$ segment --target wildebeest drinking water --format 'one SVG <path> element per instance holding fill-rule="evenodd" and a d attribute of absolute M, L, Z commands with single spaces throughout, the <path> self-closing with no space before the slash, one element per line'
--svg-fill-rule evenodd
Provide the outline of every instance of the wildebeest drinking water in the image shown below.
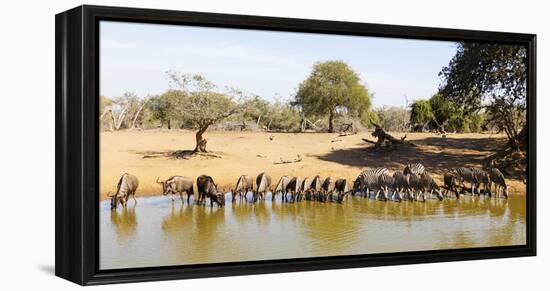
<path fill-rule="evenodd" d="M 187 203 L 189 204 L 191 194 L 194 195 L 193 183 L 193 179 L 189 177 L 181 176 L 173 176 L 164 181 L 159 181 L 159 178 L 157 178 L 156 182 L 162 185 L 163 191 L 163 195 L 171 195 L 172 201 L 174 201 L 174 194 L 178 193 L 183 203 L 184 200 L 183 197 L 183 193 L 187 193 Z"/>
<path fill-rule="evenodd" d="M 281 201 L 285 201 L 287 199 L 286 194 L 287 193 L 286 190 L 288 184 L 291 178 L 285 175 L 280 178 L 273 191 L 272 192 L 272 201 L 275 200 L 276 195 L 279 193 L 281 193 L 282 197 L 281 196 Z"/>
<path fill-rule="evenodd" d="M 265 195 L 266 197 L 267 192 L 271 191 L 270 186 L 271 188 L 271 178 L 267 173 L 263 172 L 257 176 L 256 181 L 256 185 L 257 187 L 255 192 L 254 193 L 254 201 L 258 201 L 258 198 L 265 200 Z"/>
<path fill-rule="evenodd" d="M 291 195 L 291 200 L 292 202 L 296 201 L 296 196 L 300 193 L 302 184 L 301 181 L 302 180 L 298 177 L 292 177 L 287 185 L 286 189 L 287 193 L 290 193 Z"/>
<path fill-rule="evenodd" d="M 507 200 L 508 198 L 508 187 L 505 180 L 504 176 L 500 170 L 496 168 L 492 168 L 490 174 L 490 183 L 494 183 L 495 185 L 495 197 L 497 198 L 501 197 L 500 196 L 501 191 L 502 193 Z M 491 186 L 488 187 L 491 188 Z"/>
<path fill-rule="evenodd" d="M 197 185 L 199 197 L 198 200 L 198 204 L 204 204 L 207 197 L 210 199 L 210 206 L 212 207 L 215 202 L 219 207 L 223 207 L 225 204 L 225 196 L 223 192 L 219 192 L 215 183 L 212 177 L 206 175 L 202 175 L 197 178 Z"/>
<path fill-rule="evenodd" d="M 249 191 L 253 191 L 253 177 L 248 175 L 243 175 L 241 176 L 240 176 L 236 184 L 235 188 L 232 192 L 232 201 L 235 201 L 237 196 L 239 196 L 242 200 L 243 196 L 246 200 L 246 196 Z"/>
<path fill-rule="evenodd" d="M 336 195 L 337 195 L 336 200 L 338 203 L 342 203 L 350 192 L 349 186 L 347 180 L 344 178 L 340 178 L 335 181 L 334 186 L 334 191 Z"/>
<path fill-rule="evenodd" d="M 335 182 L 333 178 L 329 176 L 330 177 L 325 178 L 325 179 L 322 184 L 322 189 L 318 198 L 318 200 L 323 202 L 328 200 L 330 194 L 331 195 L 334 190 Z"/>
<path fill-rule="evenodd" d="M 119 201 L 125 208 L 127 205 L 127 201 L 131 195 L 136 205 L 137 201 L 135 197 L 135 193 L 139 185 L 137 177 L 130 174 L 126 173 L 121 176 L 117 185 L 117 192 L 113 195 L 108 195 L 111 199 L 111 211 L 117 208 Z"/>

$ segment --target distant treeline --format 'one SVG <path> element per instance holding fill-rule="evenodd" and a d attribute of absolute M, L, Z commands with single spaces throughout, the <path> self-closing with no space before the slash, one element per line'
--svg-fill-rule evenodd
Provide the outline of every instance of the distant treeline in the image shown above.
<path fill-rule="evenodd" d="M 143 128 L 194 129 L 196 133 L 196 151 L 206 151 L 206 141 L 202 136 L 209 127 L 224 130 L 246 130 L 344 132 L 353 131 L 376 124 L 390 131 L 480 132 L 486 130 L 506 132 L 511 150 L 524 148 L 526 132 L 526 51 L 524 47 L 515 45 L 471 43 L 458 43 L 456 54 L 439 74 L 442 80 L 438 92 L 428 99 L 418 99 L 406 107 L 385 107 L 373 109 L 371 105 L 372 94 L 356 72 L 346 63 L 338 60 L 315 63 L 309 76 L 298 84 L 296 92 L 288 102 L 279 101 L 269 102 L 265 98 L 233 88 L 220 89 L 201 75 L 182 74 L 175 72 L 166 72 L 171 88 L 161 95 L 139 97 L 132 93 L 126 93 L 122 96 L 113 98 L 101 97 L 100 112 L 102 129 L 115 130 L 126 128 Z"/>

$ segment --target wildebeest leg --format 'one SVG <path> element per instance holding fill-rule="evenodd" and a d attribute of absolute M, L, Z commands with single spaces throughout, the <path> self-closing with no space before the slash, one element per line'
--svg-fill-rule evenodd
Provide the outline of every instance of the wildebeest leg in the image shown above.
<path fill-rule="evenodd" d="M 135 192 L 136 191 L 132 192 L 132 196 L 134 201 L 134 204 L 137 205 L 137 200 L 135 196 Z"/>
<path fill-rule="evenodd" d="M 190 195 L 191 197 L 190 193 L 186 193 L 187 195 L 187 202 L 188 206 L 190 202 Z"/>

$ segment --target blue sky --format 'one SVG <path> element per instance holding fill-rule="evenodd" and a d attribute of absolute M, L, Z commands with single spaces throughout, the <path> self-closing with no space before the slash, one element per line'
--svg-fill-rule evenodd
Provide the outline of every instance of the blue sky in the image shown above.
<path fill-rule="evenodd" d="M 450 60 L 457 50 L 454 42 L 414 40 L 283 32 L 276 32 L 152 24 L 141 24 L 103 21 L 100 25 L 100 94 L 109 97 L 119 96 L 129 90 L 141 96 L 159 94 L 170 88 L 165 72 L 171 70 L 187 73 L 200 73 L 223 89 L 226 85 L 236 87 L 272 101 L 276 99 L 285 100 L 291 99 L 299 83 L 308 76 L 315 62 L 327 60 L 344 60 L 357 72 L 374 96 L 373 103 L 375 107 L 386 105 L 405 106 L 405 95 L 409 100 L 432 97 L 441 82 L 438 73 Z"/>

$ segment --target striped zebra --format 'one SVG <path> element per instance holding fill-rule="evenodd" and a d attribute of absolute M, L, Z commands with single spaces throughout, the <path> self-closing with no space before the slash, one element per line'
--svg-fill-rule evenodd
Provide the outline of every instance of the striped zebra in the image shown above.
<path fill-rule="evenodd" d="M 412 173 L 416 174 L 417 175 L 422 175 L 425 171 L 425 166 L 420 163 L 408 163 L 403 171 L 404 176 L 405 175 L 408 175 Z"/>
<path fill-rule="evenodd" d="M 495 185 L 495 192 L 496 198 L 500 198 L 500 192 L 502 192 L 502 193 L 507 200 L 508 198 L 508 188 L 506 184 L 505 178 L 501 171 L 500 170 L 496 168 L 492 168 L 490 172 L 490 184 L 494 183 Z M 488 187 L 491 188 L 491 185 Z"/>
<path fill-rule="evenodd" d="M 463 192 L 465 187 L 465 183 L 463 182 L 467 182 L 471 184 L 471 194 L 474 195 L 474 190 L 477 183 L 477 181 L 471 168 L 464 167 L 460 167 L 455 169 L 456 174 L 457 172 L 458 178 L 458 185 L 462 187 L 462 191 L 460 192 Z"/>
<path fill-rule="evenodd" d="M 490 188 L 490 175 L 485 171 L 481 169 L 476 168 L 472 168 L 472 170 L 475 180 L 476 180 L 475 187 L 479 195 L 480 193 L 481 195 L 481 191 L 480 187 L 483 183 L 484 195 L 491 195 Z"/>
<path fill-rule="evenodd" d="M 378 176 L 378 179 L 377 186 L 375 197 L 374 199 L 377 200 L 380 193 L 381 191 L 383 195 L 384 196 L 384 200 L 388 201 L 389 194 L 393 189 L 394 187 L 395 179 L 387 173 L 383 173 Z"/>
<path fill-rule="evenodd" d="M 389 174 L 389 169 L 382 167 L 374 168 L 366 170 L 360 173 L 354 183 L 354 192 L 358 192 L 364 197 L 368 198 L 370 194 L 370 190 L 376 191 L 379 188 L 378 183 L 378 177 L 383 174 Z"/>

